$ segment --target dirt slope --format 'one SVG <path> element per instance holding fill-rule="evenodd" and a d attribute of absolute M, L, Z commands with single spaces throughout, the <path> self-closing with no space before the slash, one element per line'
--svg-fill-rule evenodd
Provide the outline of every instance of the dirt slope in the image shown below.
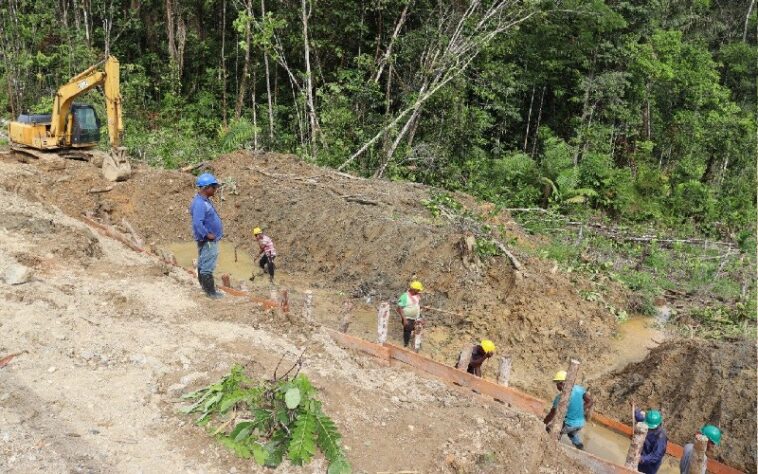
<path fill-rule="evenodd" d="M 428 333 L 425 352 L 440 360 L 452 362 L 463 344 L 486 336 L 494 340 L 498 347 L 514 356 L 514 383 L 539 394 L 552 394 L 549 377 L 571 355 L 582 358 L 586 373 L 602 372 L 614 355 L 610 342 L 617 325 L 612 315 L 596 303 L 586 301 L 577 294 L 583 283 L 550 272 L 550 264 L 520 256 L 526 267 L 526 278 L 517 278 L 508 260 L 503 257 L 492 258 L 474 270 L 464 265 L 458 247 L 464 231 L 434 218 L 421 202 L 430 197 L 431 188 L 419 185 L 360 179 L 314 166 L 290 156 L 237 153 L 220 158 L 212 163 L 212 171 L 227 184 L 219 206 L 229 241 L 249 247 L 251 226 L 265 227 L 277 244 L 281 272 L 302 276 L 303 284 L 335 288 L 372 304 L 381 299 L 394 300 L 414 275 L 428 287 L 424 303 L 463 315 L 455 318 L 430 313 L 433 322 Z M 69 162 L 34 163 L 5 184 L 6 189 L 17 190 L 32 198 L 56 204 L 73 216 L 88 211 L 117 223 L 125 216 L 150 242 L 160 243 L 191 239 L 186 208 L 194 192 L 191 174 L 138 167 L 134 177 L 125 183 L 117 183 L 110 192 L 92 193 L 109 185 L 87 163 Z M 528 244 L 517 225 L 505 214 L 491 217 L 491 224 L 503 224 L 510 236 Z M 477 210 L 476 202 L 462 194 L 458 197 L 468 208 Z M 495 376 L 495 363 L 484 368 L 490 376 Z"/>
<path fill-rule="evenodd" d="M 548 445 L 540 419 L 510 411 L 504 406 L 421 377 L 406 369 L 378 367 L 372 360 L 347 354 L 320 330 L 310 333 L 276 320 L 245 299 L 206 300 L 186 272 L 163 265 L 92 232 L 81 223 L 42 203 L 33 203 L 6 191 L 0 191 L 0 301 L 0 355 L 25 351 L 0 370 L 0 471 L 9 473 L 50 472 L 265 472 L 219 447 L 186 417 L 177 414 L 179 394 L 217 379 L 233 361 L 248 363 L 257 377 L 269 376 L 282 353 L 290 363 L 307 343 L 304 371 L 321 391 L 326 411 L 333 416 L 342 433 L 350 461 L 358 472 L 417 470 L 421 472 L 582 472 L 581 468 L 559 453 L 542 455 Z M 30 269 L 31 280 L 13 286 L 5 282 L 11 266 Z M 325 472 L 323 459 L 304 469 L 284 465 L 275 472 Z M 7 185 L 15 170 L 0 162 L 0 179 Z"/>
<path fill-rule="evenodd" d="M 635 400 L 649 407 L 662 408 L 670 439 L 681 444 L 688 443 L 703 424 L 712 423 L 720 427 L 724 433 L 723 443 L 717 450 L 717 458 L 746 472 L 756 472 L 756 345 L 747 342 L 735 343 L 696 341 L 677 341 L 664 344 L 653 350 L 644 361 L 629 366 L 596 385 L 599 390 L 599 411 L 610 413 L 621 413 L 629 407 L 629 400 Z"/>
<path fill-rule="evenodd" d="M 370 338 L 374 330 L 373 308 L 380 299 L 393 299 L 414 275 L 426 283 L 425 303 L 463 315 L 456 317 L 431 313 L 423 353 L 451 364 L 462 345 L 486 335 L 495 341 L 500 351 L 514 356 L 513 384 L 543 397 L 554 395 L 549 376 L 571 356 L 582 358 L 585 382 L 600 401 L 600 412 L 621 417 L 629 411 L 625 401 L 634 393 L 639 403 L 661 403 L 654 399 L 679 400 L 679 416 L 667 416 L 671 423 L 684 419 L 681 429 L 670 423 L 676 441 L 685 441 L 706 406 L 709 418 L 719 409 L 731 444 L 719 454 L 728 461 L 754 470 L 755 412 L 755 356 L 727 343 L 723 351 L 735 353 L 733 359 L 713 359 L 704 365 L 703 375 L 690 382 L 679 381 L 691 358 L 703 351 L 656 351 L 638 367 L 653 370 L 647 382 L 630 384 L 631 372 L 622 371 L 611 379 L 590 376 L 607 372 L 614 365 L 616 322 L 605 309 L 578 296 L 587 285 L 579 277 L 552 272 L 551 264 L 517 253 L 526 268 L 526 278 L 518 278 L 506 258 L 492 258 L 476 269 L 465 265 L 458 249 L 463 230 L 433 217 L 420 201 L 429 198 L 431 189 L 420 185 L 358 179 L 304 163 L 290 156 L 235 154 L 217 159 L 211 169 L 227 184 L 218 205 L 227 230 L 227 239 L 244 248 L 250 245 L 250 227 L 264 226 L 277 243 L 281 277 L 290 286 L 291 296 L 311 287 L 319 299 L 319 321 L 334 326 L 342 300 L 349 297 L 366 311 L 365 321 L 357 321 L 350 330 Z M 8 159 L 2 165 L 1 188 L 42 203 L 54 204 L 72 217 L 90 212 L 117 225 L 124 217 L 150 242 L 162 247 L 172 242 L 191 239 L 186 208 L 195 191 L 191 174 L 138 167 L 132 180 L 110 186 L 88 163 L 47 161 L 20 165 Z M 200 342 L 208 330 L 213 351 L 224 345 L 224 352 L 208 360 L 228 363 L 230 354 L 246 354 L 266 360 L 268 352 L 232 343 L 228 335 L 250 324 L 250 309 L 216 311 L 209 315 L 196 307 L 184 311 L 183 324 L 193 321 L 192 344 L 208 358 L 210 353 Z M 127 297 L 116 287 L 107 302 L 119 311 L 134 312 L 131 302 L 155 294 L 151 285 L 166 270 L 152 264 L 134 273 L 115 274 L 124 280 L 135 278 L 151 282 L 136 284 Z M 29 265 L 45 265 L 63 255 L 78 255 L 83 263 L 97 268 L 98 249 L 88 237 L 71 240 L 51 239 L 64 247 L 47 250 L 46 257 L 18 256 Z M 371 389 L 350 399 L 372 413 L 387 407 L 408 417 L 415 413 L 398 394 L 388 400 Z M 511 236 L 527 247 L 531 242 L 506 215 L 490 217 L 492 224 L 503 224 Z M 728 367 L 740 365 L 754 376 L 730 378 L 732 392 L 727 391 Z M 173 326 L 162 331 L 161 338 L 179 341 L 185 329 Z M 221 368 L 196 359 L 206 373 L 218 374 Z M 37 219 L 35 235 L 46 233 L 45 219 Z M 485 376 L 495 378 L 496 363 L 485 364 Z M 456 197 L 472 210 L 479 206 L 470 197 Z M 539 425 L 529 425 L 523 429 L 537 436 Z M 172 357 L 177 345 L 161 351 L 165 357 Z M 454 425 L 453 433 L 460 424 L 441 425 L 438 435 Z M 82 275 L 67 275 L 69 287 Z M 114 271 L 111 266 L 98 270 L 105 276 Z M 711 390 L 712 377 L 723 390 Z M 25 218 L 8 217 L 8 222 L 24 222 Z M 393 323 L 392 334 L 397 339 L 400 329 Z M 735 394 L 751 402 L 752 406 L 742 404 Z M 692 342 L 694 346 L 708 348 L 708 343 Z M 451 415 L 440 411 L 440 421 Z M 220 320 L 233 326 L 216 326 Z M 399 389 L 381 388 L 395 394 Z M 180 377 L 165 382 L 168 387 Z M 136 345 L 130 350 L 143 353 Z M 335 410 L 344 406 L 340 399 Z"/>

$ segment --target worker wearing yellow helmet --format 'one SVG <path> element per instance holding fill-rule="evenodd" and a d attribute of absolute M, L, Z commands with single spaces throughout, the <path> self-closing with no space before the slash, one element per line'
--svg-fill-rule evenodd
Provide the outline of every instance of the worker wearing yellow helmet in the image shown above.
<path fill-rule="evenodd" d="M 422 323 L 420 301 L 420 295 L 423 290 L 423 286 L 420 281 L 414 280 L 409 285 L 408 290 L 399 297 L 396 307 L 396 311 L 401 319 L 403 330 L 403 338 L 404 346 L 408 347 L 412 333 L 416 330 L 416 325 Z"/>
<path fill-rule="evenodd" d="M 574 446 L 579 449 L 584 449 L 584 446 L 579 436 L 579 432 L 584 426 L 593 404 L 593 401 L 589 394 L 583 386 L 575 384 L 572 389 L 570 395 L 566 414 L 562 424 L 561 435 L 566 434 L 569 438 Z M 567 377 L 567 371 L 561 370 L 554 375 L 553 380 L 558 391 L 562 393 Z M 554 398 L 552 408 L 543 421 L 548 426 L 555 416 L 561 393 Z"/>
<path fill-rule="evenodd" d="M 274 278 L 275 266 L 274 261 L 277 254 L 272 240 L 269 236 L 265 235 L 260 227 L 255 227 L 252 231 L 254 238 L 256 239 L 259 246 L 259 251 L 258 256 L 260 257 L 259 264 L 261 271 L 261 275 L 265 274 L 268 270 L 270 282 L 273 283 Z M 249 279 L 254 280 L 255 274 Z"/>
<path fill-rule="evenodd" d="M 467 370 L 468 373 L 481 377 L 482 376 L 481 369 L 482 364 L 495 353 L 496 347 L 492 341 L 484 338 L 479 344 L 474 346 L 469 364 Z"/>

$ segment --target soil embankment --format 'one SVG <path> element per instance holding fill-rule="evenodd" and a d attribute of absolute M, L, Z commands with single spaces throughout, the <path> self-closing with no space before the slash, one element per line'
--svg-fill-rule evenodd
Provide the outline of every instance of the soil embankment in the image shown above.
<path fill-rule="evenodd" d="M 719 457 L 749 471 L 755 470 L 755 353 L 730 349 L 734 359 L 712 359 L 702 365 L 703 376 L 687 380 L 688 361 L 702 352 L 660 350 L 609 378 L 601 376 L 616 367 L 618 326 L 613 316 L 601 305 L 579 296 L 587 284 L 578 276 L 555 271 L 552 264 L 517 253 L 525 267 L 524 275 L 518 275 L 505 257 L 493 257 L 473 266 L 465 263 L 459 247 L 466 230 L 433 217 L 422 203 L 433 190 L 419 185 L 360 179 L 310 165 L 289 156 L 237 153 L 214 160 L 211 170 L 226 184 L 218 202 L 229 242 L 243 251 L 251 245 L 250 227 L 263 226 L 277 243 L 280 280 L 295 294 L 311 288 L 316 296 L 319 322 L 333 324 L 342 301 L 349 299 L 357 304 L 353 332 L 371 338 L 377 301 L 394 299 L 412 277 L 420 278 L 428 289 L 424 302 L 459 316 L 430 312 L 422 353 L 451 364 L 462 345 L 484 336 L 494 339 L 500 352 L 514 356 L 512 384 L 545 398 L 554 394 L 549 377 L 572 356 L 582 359 L 586 385 L 595 393 L 603 413 L 621 418 L 629 411 L 625 401 L 633 396 L 639 404 L 663 405 L 674 440 L 686 443 L 691 427 L 719 412 L 727 436 Z M 40 308 L 29 327 L 25 316 L 4 323 L 32 347 L 50 346 L 51 359 L 18 364 L 18 371 L 30 370 L 25 386 L 64 380 L 46 369 L 56 363 L 101 371 L 97 357 L 122 361 L 89 383 L 96 385 L 117 373 L 137 374 L 126 386 L 144 385 L 134 397 L 162 413 L 159 420 L 145 421 L 145 430 L 170 431 L 164 423 L 177 423 L 164 392 L 183 377 L 196 372 L 216 376 L 233 360 L 250 358 L 270 365 L 283 346 L 295 351 L 310 336 L 301 329 L 274 322 L 243 304 L 207 302 L 193 289 L 194 281 L 161 265 L 106 252 L 103 238 L 88 234 L 74 238 L 50 236 L 47 222 L 62 218 L 49 204 L 74 217 L 87 213 L 118 226 L 125 218 L 149 244 L 164 247 L 190 240 L 187 207 L 194 192 L 193 177 L 187 173 L 138 167 L 130 181 L 110 185 L 88 163 L 50 161 L 19 164 L 7 159 L 0 166 L 3 190 L 41 204 L 43 214 L 4 217 L 9 232 L 25 232 L 40 248 L 4 250 L 38 273 L 53 268 L 45 281 L 1 290 L 20 305 L 44 305 L 46 300 L 33 295 L 44 294 L 53 306 Z M 364 443 L 359 465 L 369 470 L 404 467 L 378 465 L 368 451 L 387 451 L 386 459 L 408 453 L 383 440 L 400 440 L 422 425 L 424 433 L 410 437 L 430 440 L 417 467 L 446 466 L 460 472 L 502 472 L 502 466 L 552 464 L 532 458 L 530 452 L 543 451 L 528 443 L 543 441 L 538 419 L 519 419 L 516 431 L 507 420 L 483 431 L 480 419 L 490 426 L 493 407 L 444 393 L 435 399 L 440 384 L 393 378 L 392 372 L 355 362 L 319 338 L 311 368 L 343 427 L 361 419 L 365 425 L 348 428 L 347 443 L 354 449 Z M 492 225 L 503 225 L 509 235 L 527 247 L 531 242 L 508 216 L 483 213 Z M 51 311 L 67 329 L 57 344 L 49 335 L 37 336 Z M 142 374 L 142 356 L 169 368 Z M 734 365 L 754 376 L 731 378 L 731 396 L 727 383 Z M 473 211 L 488 209 L 466 196 L 456 197 Z M 639 383 L 633 367 L 650 368 L 654 374 Z M 190 446 L 208 446 L 208 439 L 191 436 Z M 348 363 L 353 369 L 332 378 L 331 371 Z M 95 326 L 74 316 L 79 305 L 86 318 L 105 327 Z M 485 364 L 485 376 L 495 378 L 496 363 Z M 252 291 L 267 293 L 266 283 L 256 281 Z M 98 393 L 96 397 L 118 397 L 115 392 Z M 89 340 L 99 341 L 95 350 L 86 348 Z M 719 380 L 720 391 L 710 389 L 712 380 Z M 2 344 L 0 355 L 16 348 Z M 417 395 L 430 402 L 421 406 L 416 403 Z M 710 343 L 690 342 L 696 347 L 708 348 Z M 212 455 L 236 463 L 213 449 Z M 47 403 L 67 395 L 56 392 Z M 65 380 L 75 380 L 80 374 L 73 371 Z M 112 334 L 130 341 L 110 341 Z M 503 444 L 493 451 L 492 438 Z M 85 357 L 96 351 L 95 363 Z M 357 377 L 367 370 L 369 379 Z M 748 402 L 738 403 L 735 393 Z"/>
<path fill-rule="evenodd" d="M 327 287 L 360 298 L 369 305 L 383 299 L 394 300 L 413 276 L 422 280 L 428 290 L 423 303 L 460 315 L 427 313 L 432 321 L 425 343 L 425 353 L 451 363 L 464 343 L 489 336 L 501 350 L 514 356 L 513 384 L 545 396 L 553 393 L 549 380 L 553 372 L 564 365 L 568 354 L 582 358 L 586 373 L 600 372 L 613 361 L 612 338 L 617 328 L 615 319 L 603 306 L 580 298 L 581 281 L 551 271 L 550 263 L 523 257 L 527 276 L 519 279 L 506 257 L 491 258 L 473 269 L 464 264 L 458 247 L 464 231 L 432 217 L 421 201 L 430 198 L 431 188 L 419 185 L 360 179 L 313 166 L 289 156 L 238 153 L 221 157 L 212 163 L 212 170 L 226 185 L 219 205 L 228 239 L 243 248 L 251 246 L 250 227 L 263 226 L 277 242 L 280 272 L 297 275 L 301 287 Z M 125 217 L 149 243 L 164 245 L 180 240 L 190 241 L 187 207 L 194 192 L 191 174 L 138 167 L 130 181 L 115 184 L 109 192 L 99 192 L 105 185 L 97 170 L 87 164 L 68 161 L 61 170 L 60 163 L 41 163 L 24 171 L 5 184 L 5 188 L 56 205 L 74 217 L 86 212 L 117 224 Z M 517 225 L 506 215 L 491 216 L 492 224 L 502 224 L 513 238 L 527 242 Z M 459 196 L 467 207 L 476 210 L 478 205 L 470 198 Z M 485 367 L 487 375 L 495 377 L 495 363 Z"/>
<path fill-rule="evenodd" d="M 237 457 L 213 441 L 203 429 L 192 425 L 193 417 L 178 415 L 181 394 L 220 378 L 234 361 L 246 364 L 253 377 L 270 377 L 281 356 L 290 365 L 304 349 L 303 370 L 319 390 L 325 411 L 338 423 L 348 457 L 356 472 L 401 471 L 468 473 L 481 472 L 543 472 L 582 473 L 583 467 L 551 448 L 540 419 L 513 411 L 500 404 L 396 367 L 381 367 L 372 360 L 343 352 L 321 329 L 306 329 L 275 318 L 243 297 L 211 302 L 201 294 L 194 279 L 184 272 L 106 238 L 42 200 L 35 203 L 17 194 L 0 189 L 0 331 L 0 356 L 21 353 L 0 370 L 0 471 L 9 473 L 48 472 L 272 472 Z M 17 184 L 19 173 L 29 178 L 41 175 L 32 167 L 0 162 L 0 180 L 6 188 Z M 323 458 L 317 458 L 306 469 L 284 464 L 276 472 L 326 472 Z"/>
<path fill-rule="evenodd" d="M 600 391 L 598 410 L 605 413 L 619 413 L 629 409 L 629 400 L 634 400 L 645 407 L 660 408 L 664 415 L 664 421 L 671 440 L 683 445 L 690 442 L 700 427 L 707 423 L 718 425 L 724 433 L 722 444 L 716 451 L 716 458 L 747 472 L 754 472 L 756 464 L 756 346 L 746 341 L 737 343 L 685 340 L 668 342 L 654 349 L 644 361 L 632 364 L 595 384 Z"/>

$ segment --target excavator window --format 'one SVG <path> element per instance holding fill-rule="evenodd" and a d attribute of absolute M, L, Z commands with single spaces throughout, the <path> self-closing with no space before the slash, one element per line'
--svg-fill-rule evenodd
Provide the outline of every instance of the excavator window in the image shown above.
<path fill-rule="evenodd" d="M 80 105 L 74 104 L 72 108 L 73 123 L 71 140 L 73 144 L 83 145 L 90 144 L 98 144 L 100 137 L 100 124 L 93 107 L 88 105 Z"/>

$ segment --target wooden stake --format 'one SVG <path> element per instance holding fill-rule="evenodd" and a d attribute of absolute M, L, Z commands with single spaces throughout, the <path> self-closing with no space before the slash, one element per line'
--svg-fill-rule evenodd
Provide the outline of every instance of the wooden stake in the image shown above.
<path fill-rule="evenodd" d="M 353 305 L 351 301 L 345 301 L 342 306 L 341 319 L 339 325 L 339 331 L 345 333 L 346 333 L 352 321 L 352 313 Z"/>
<path fill-rule="evenodd" d="M 303 319 L 306 321 L 311 321 L 313 318 L 313 292 L 310 290 L 306 290 L 304 293 Z"/>
<path fill-rule="evenodd" d="M 505 386 L 509 386 L 509 381 L 511 373 L 512 363 L 512 356 L 507 355 L 500 357 L 499 373 L 497 380 L 498 384 Z"/>
<path fill-rule="evenodd" d="M 648 430 L 648 425 L 644 422 L 639 422 L 634 425 L 634 433 L 627 454 L 625 463 L 625 467 L 632 470 L 636 470 L 640 460 L 641 451 L 645 441 Z"/>
<path fill-rule="evenodd" d="M 571 359 L 567 375 L 555 414 L 549 426 L 549 431 L 556 441 L 560 440 L 563 424 L 567 411 L 570 398 L 579 368 L 580 362 L 574 359 Z"/>
<path fill-rule="evenodd" d="M 701 474 L 706 471 L 707 461 L 707 457 L 706 452 L 708 444 L 708 438 L 701 434 L 696 434 L 693 452 L 688 474 Z"/>
<path fill-rule="evenodd" d="M 419 353 L 422 343 L 423 321 L 417 320 L 414 326 L 414 352 Z"/>
<path fill-rule="evenodd" d="M 384 344 L 387 339 L 390 307 L 388 302 L 382 302 L 378 308 L 377 321 L 377 342 L 380 344 Z"/>
<path fill-rule="evenodd" d="M 280 291 L 279 306 L 281 313 L 286 314 L 289 312 L 288 295 L 288 291 L 287 289 L 283 289 Z"/>
<path fill-rule="evenodd" d="M 471 360 L 473 349 L 474 347 L 471 345 L 466 345 L 459 355 L 458 362 L 456 368 L 460 370 L 467 371 L 469 365 Z"/>
<path fill-rule="evenodd" d="M 230 279 L 230 275 L 228 274 L 222 274 L 221 278 L 222 282 L 222 285 L 229 288 L 230 287 L 231 287 Z"/>

